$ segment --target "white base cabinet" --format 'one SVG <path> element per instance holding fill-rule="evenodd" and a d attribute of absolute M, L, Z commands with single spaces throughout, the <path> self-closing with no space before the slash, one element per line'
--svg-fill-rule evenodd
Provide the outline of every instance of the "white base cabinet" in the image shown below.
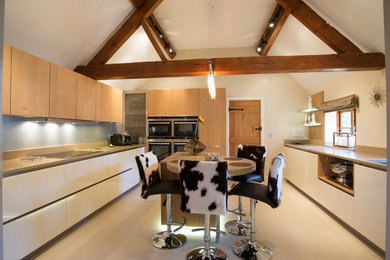
<path fill-rule="evenodd" d="M 355 164 L 354 168 L 355 186 L 355 191 L 354 224 L 354 228 L 385 251 L 386 223 L 386 172 L 360 165 Z"/>
<path fill-rule="evenodd" d="M 53 204 L 7 224 L 3 225 L 4 253 L 4 259 L 9 260 L 20 259 L 44 244 L 48 241 L 62 232 L 66 230 L 65 210 L 66 211 L 65 201 L 62 200 Z"/>
<path fill-rule="evenodd" d="M 4 235 L 4 259 L 19 259 L 27 255 L 97 210 L 126 191 L 139 183 L 138 169 L 135 160 L 135 156 L 144 153 L 144 147 L 134 149 L 97 157 L 63 165 L 3 178 L 3 221 L 10 221 L 3 225 Z M 29 212 L 31 213 L 17 219 L 17 217 Z M 55 203 L 51 202 L 63 198 Z M 44 208 L 36 210 L 39 206 Z"/>
<path fill-rule="evenodd" d="M 285 147 L 284 152 L 286 156 L 286 168 L 284 174 L 287 179 L 327 209 L 379 247 L 385 251 L 386 212 L 386 172 L 354 163 L 354 194 L 353 196 L 332 186 L 318 179 L 318 155 L 309 152 L 298 150 L 293 148 Z"/>

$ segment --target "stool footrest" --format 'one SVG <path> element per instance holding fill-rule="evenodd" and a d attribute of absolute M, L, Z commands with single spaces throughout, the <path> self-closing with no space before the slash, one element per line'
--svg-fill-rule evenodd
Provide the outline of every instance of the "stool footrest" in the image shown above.
<path fill-rule="evenodd" d="M 186 223 L 186 219 L 183 215 L 184 222 L 182 223 L 172 223 L 170 224 L 177 225 L 181 225 L 178 227 L 173 231 L 174 233 L 178 231 L 184 227 Z"/>

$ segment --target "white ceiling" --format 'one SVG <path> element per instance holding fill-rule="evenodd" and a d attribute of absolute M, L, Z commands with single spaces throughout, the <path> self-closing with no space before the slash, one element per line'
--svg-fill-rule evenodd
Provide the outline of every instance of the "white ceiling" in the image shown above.
<path fill-rule="evenodd" d="M 111 1 L 99 0 L 5 0 L 5 43 L 71 69 L 78 65 L 87 63 L 112 33 L 129 15 L 134 8 L 129 0 L 117 0 Z M 164 0 L 154 13 L 159 22 L 178 54 L 176 59 L 233 56 L 256 56 L 255 48 L 272 13 L 276 4 L 276 0 Z M 384 51 L 383 0 L 305 0 L 315 11 L 364 51 Z M 298 21 L 290 15 L 268 55 L 288 55 L 325 54 L 334 52 Z M 107 63 L 112 63 L 160 60 L 141 27 L 118 51 Z M 291 74 L 291 76 L 310 92 L 314 91 L 329 82 L 343 76 L 342 72 L 333 73 L 309 73 Z M 110 81 L 110 84 L 123 89 L 132 89 L 145 80 L 127 80 L 123 81 Z"/>

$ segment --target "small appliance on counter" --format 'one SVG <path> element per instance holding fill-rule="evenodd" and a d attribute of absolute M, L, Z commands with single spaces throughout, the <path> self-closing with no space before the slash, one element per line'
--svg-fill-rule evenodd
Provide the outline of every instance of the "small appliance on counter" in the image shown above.
<path fill-rule="evenodd" d="M 114 134 L 110 136 L 110 145 L 116 146 L 131 145 L 133 144 L 133 141 L 131 136 L 127 135 L 118 134 Z"/>

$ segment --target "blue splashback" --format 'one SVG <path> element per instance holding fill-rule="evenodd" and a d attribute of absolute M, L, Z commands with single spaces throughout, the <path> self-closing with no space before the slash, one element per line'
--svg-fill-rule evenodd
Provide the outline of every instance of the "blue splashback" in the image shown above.
<path fill-rule="evenodd" d="M 4 116 L 3 114 L 3 151 L 42 147 L 75 144 L 108 141 L 108 136 L 114 133 L 120 133 L 122 127 L 117 123 L 105 123 L 101 122 L 97 123 L 83 124 L 40 122 L 28 121 L 24 117 Z"/>

